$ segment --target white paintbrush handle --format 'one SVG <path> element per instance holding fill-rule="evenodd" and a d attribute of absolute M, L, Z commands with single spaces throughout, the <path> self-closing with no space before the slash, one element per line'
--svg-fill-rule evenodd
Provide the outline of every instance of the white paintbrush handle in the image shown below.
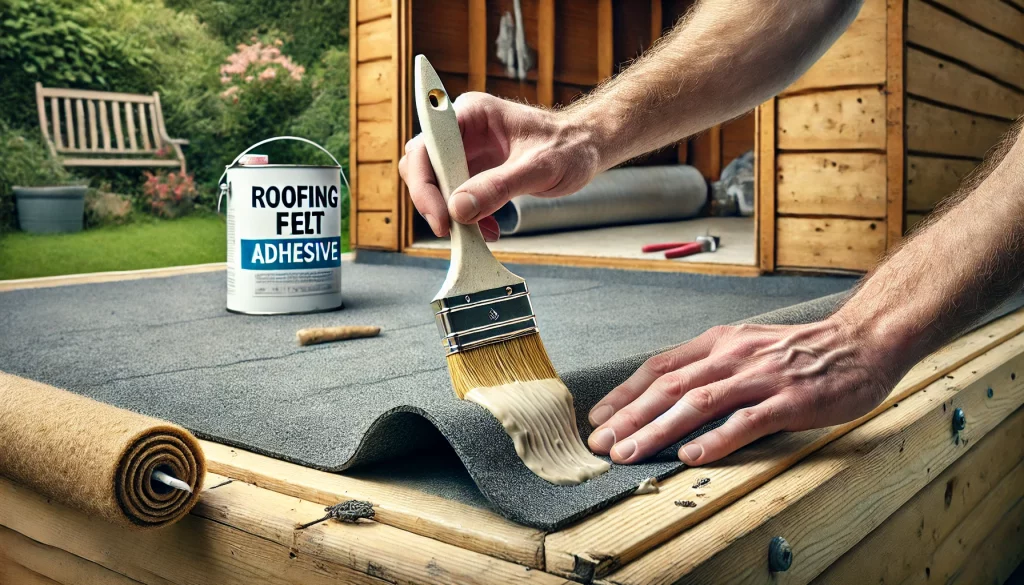
<path fill-rule="evenodd" d="M 438 75 L 424 56 L 417 55 L 414 66 L 414 98 L 424 140 L 440 191 L 447 203 L 454 189 L 469 179 L 468 166 L 456 114 Z M 508 271 L 490 252 L 477 224 L 466 225 L 451 221 L 451 263 L 446 280 L 435 299 L 469 295 L 480 291 L 522 283 L 523 279 Z"/>

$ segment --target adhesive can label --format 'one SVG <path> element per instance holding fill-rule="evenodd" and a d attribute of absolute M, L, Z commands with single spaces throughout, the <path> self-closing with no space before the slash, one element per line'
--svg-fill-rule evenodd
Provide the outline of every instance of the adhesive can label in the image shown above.
<path fill-rule="evenodd" d="M 341 307 L 341 167 L 257 164 L 231 167 L 226 171 L 227 215 L 227 310 L 249 314 L 284 314 L 333 310 Z"/>

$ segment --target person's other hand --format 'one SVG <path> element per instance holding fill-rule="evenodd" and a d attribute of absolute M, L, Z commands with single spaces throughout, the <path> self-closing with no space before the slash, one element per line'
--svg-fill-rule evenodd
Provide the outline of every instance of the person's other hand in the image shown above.
<path fill-rule="evenodd" d="M 400 174 L 408 186 L 414 205 L 439 238 L 448 234 L 450 217 L 462 223 L 479 223 L 486 239 L 497 240 L 498 227 L 491 215 L 514 196 L 525 194 L 552 197 L 573 193 L 590 181 L 599 169 L 598 151 L 589 133 L 566 112 L 550 111 L 505 100 L 483 93 L 472 92 L 461 95 L 454 103 L 467 157 L 470 179 L 454 191 L 447 206 L 440 192 L 421 135 L 407 142 L 399 167 Z"/>
<path fill-rule="evenodd" d="M 864 414 L 880 403 L 910 365 L 897 363 L 901 360 L 864 339 L 856 339 L 851 329 L 837 318 L 807 325 L 787 326 L 748 325 L 715 327 L 689 342 L 648 359 L 627 381 L 614 389 L 590 411 L 590 422 L 597 427 L 587 441 L 596 454 L 609 454 L 615 463 L 636 463 L 654 455 L 705 424 L 732 413 L 731 417 L 721 426 L 680 447 L 678 457 L 688 465 L 703 465 L 717 460 L 763 436 L 780 431 L 794 431 L 840 424 Z"/>

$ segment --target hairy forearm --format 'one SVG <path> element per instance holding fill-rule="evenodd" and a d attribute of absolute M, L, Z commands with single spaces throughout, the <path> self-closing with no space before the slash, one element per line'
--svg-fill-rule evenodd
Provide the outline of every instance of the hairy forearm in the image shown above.
<path fill-rule="evenodd" d="M 908 367 L 959 334 L 986 313 L 1024 287 L 1024 137 L 1018 124 L 984 166 L 965 182 L 958 193 L 936 215 L 934 219 L 910 239 L 864 281 L 855 296 L 835 315 L 852 329 L 853 336 L 883 348 L 886 353 L 903 358 Z"/>
<path fill-rule="evenodd" d="M 849 25 L 860 8 L 861 0 L 702 0 L 660 43 L 623 72 L 568 109 L 566 113 L 595 136 L 595 142 L 602 145 L 601 162 L 604 169 L 667 145 L 749 111 L 789 85 L 808 69 Z"/>

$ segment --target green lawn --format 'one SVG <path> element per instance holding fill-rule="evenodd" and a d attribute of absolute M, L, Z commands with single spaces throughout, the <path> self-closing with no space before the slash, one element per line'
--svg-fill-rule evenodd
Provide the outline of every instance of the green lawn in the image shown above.
<path fill-rule="evenodd" d="M 207 214 L 172 220 L 143 219 L 124 226 L 96 228 L 72 234 L 37 235 L 18 232 L 0 235 L 0 280 L 83 273 L 154 268 L 225 261 L 226 249 L 226 231 L 224 217 Z M 346 220 L 342 226 L 342 252 L 349 251 Z"/>
<path fill-rule="evenodd" d="M 72 234 L 39 235 L 14 232 L 0 236 L 0 280 L 94 272 L 153 268 L 225 261 L 226 237 L 224 218 L 214 215 L 203 215 L 171 220 L 147 219 L 123 226 L 96 228 Z"/>

